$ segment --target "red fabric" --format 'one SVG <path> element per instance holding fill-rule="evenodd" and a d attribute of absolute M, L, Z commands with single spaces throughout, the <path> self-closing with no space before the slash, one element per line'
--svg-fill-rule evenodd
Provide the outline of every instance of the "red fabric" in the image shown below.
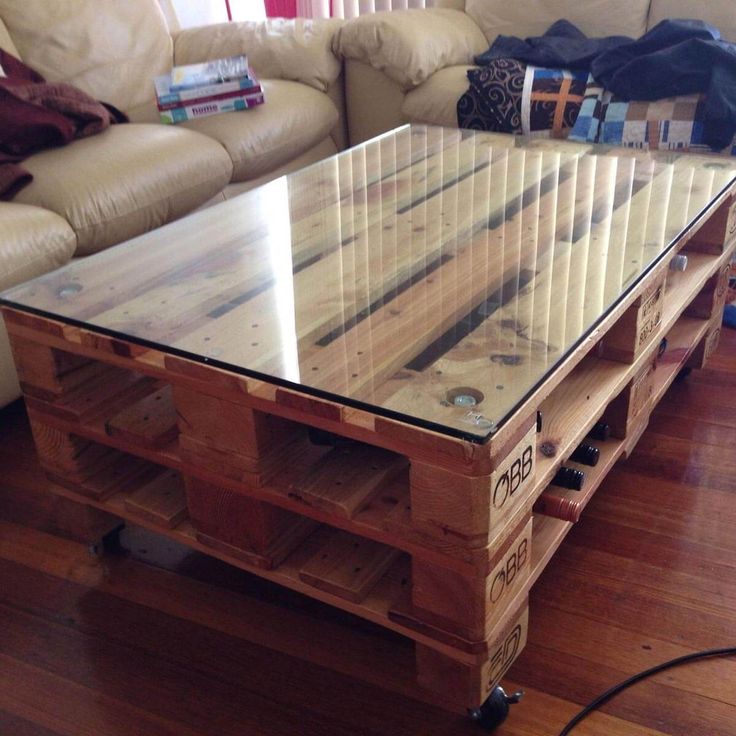
<path fill-rule="evenodd" d="M 266 15 L 270 18 L 276 17 L 295 18 L 296 16 L 296 0 L 265 0 Z"/>
<path fill-rule="evenodd" d="M 46 83 L 42 76 L 27 67 L 19 60 L 0 49 L 0 63 L 7 77 L 0 77 L 0 198 L 9 199 L 21 188 L 31 181 L 32 175 L 19 164 L 24 158 L 39 150 L 68 143 L 75 138 L 91 135 L 100 132 L 115 122 L 123 122 L 128 119 L 116 109 L 98 102 L 71 85 L 63 83 Z"/>

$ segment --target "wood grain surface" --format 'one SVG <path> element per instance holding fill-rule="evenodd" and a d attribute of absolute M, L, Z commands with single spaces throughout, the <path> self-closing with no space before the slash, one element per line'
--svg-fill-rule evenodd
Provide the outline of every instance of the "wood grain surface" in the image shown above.
<path fill-rule="evenodd" d="M 723 204 L 713 221 L 726 233 L 736 169 L 726 158 L 715 167 L 706 157 L 654 153 L 419 126 L 406 127 L 139 238 L 88 261 L 80 261 L 8 293 L 9 301 L 116 333 L 113 337 L 84 333 L 83 342 L 120 354 L 145 351 L 136 340 L 254 374 L 398 414 L 421 426 L 429 422 L 452 433 L 486 438 L 572 349 L 678 237 L 690 237 L 702 212 Z M 633 309 L 631 329 L 609 337 L 609 353 L 633 358 L 630 331 L 640 331 L 653 340 L 657 322 L 645 319 Z M 478 401 L 473 411 L 451 399 L 464 386 Z M 64 377 L 53 375 L 52 388 Z"/>

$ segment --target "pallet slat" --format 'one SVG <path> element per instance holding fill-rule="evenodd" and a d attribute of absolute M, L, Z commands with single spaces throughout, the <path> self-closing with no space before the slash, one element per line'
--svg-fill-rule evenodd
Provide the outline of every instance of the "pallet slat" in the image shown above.
<path fill-rule="evenodd" d="M 177 424 L 177 420 L 172 398 L 172 390 L 170 386 L 164 386 L 111 416 L 105 423 L 105 429 L 108 434 L 119 437 L 124 441 L 135 444 L 139 443 L 145 446 L 157 448 L 166 446 L 176 439 L 179 432 Z"/>
<path fill-rule="evenodd" d="M 355 602 L 361 602 L 373 587 L 399 556 L 399 550 L 342 532 L 335 532 L 324 546 L 320 547 L 316 555 L 309 560 L 299 571 L 300 579 L 322 590 Z"/>
<path fill-rule="evenodd" d="M 401 457 L 380 449 L 349 442 L 347 445 L 336 447 L 311 466 L 307 474 L 291 487 L 290 493 L 310 504 L 336 514 L 350 518 L 382 490 L 391 477 L 407 467 L 408 463 Z"/>
<path fill-rule="evenodd" d="M 166 469 L 150 481 L 142 485 L 124 499 L 126 509 L 137 516 L 144 517 L 152 523 L 170 529 L 174 528 L 188 516 L 184 483 L 179 473 L 170 469 Z"/>

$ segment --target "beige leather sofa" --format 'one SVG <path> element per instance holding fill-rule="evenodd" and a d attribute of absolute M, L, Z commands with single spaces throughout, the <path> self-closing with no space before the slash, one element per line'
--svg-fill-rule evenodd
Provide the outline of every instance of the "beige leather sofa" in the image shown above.
<path fill-rule="evenodd" d="M 178 31 L 175 18 L 156 0 L 0 0 L 0 46 L 52 81 L 67 81 L 126 112 L 132 123 L 113 127 L 98 135 L 35 154 L 23 163 L 35 179 L 9 202 L 0 202 L 0 291 L 64 264 L 72 257 L 91 254 L 159 226 L 201 206 L 238 193 L 268 179 L 335 153 L 346 145 L 341 64 L 331 50 L 332 37 L 340 21 L 289 21 L 277 19 L 260 23 L 230 23 Z M 191 63 L 245 52 L 265 90 L 266 104 L 251 110 L 214 116 L 174 126 L 159 123 L 151 77 L 169 71 L 172 65 Z M 20 395 L 5 330 L 0 323 L 0 407 Z"/>
<path fill-rule="evenodd" d="M 720 27 L 724 38 L 736 40 L 736 3 L 732 0 L 565 0 L 436 0 L 433 8 L 387 12 L 364 16 L 348 22 L 336 33 L 334 49 L 345 59 L 346 103 L 350 143 L 355 144 L 406 122 L 424 123 L 457 127 L 456 103 L 468 86 L 466 71 L 472 67 L 474 57 L 484 51 L 498 35 L 529 36 L 541 35 L 556 20 L 564 17 L 592 36 L 619 34 L 637 37 L 665 18 L 699 18 Z"/>

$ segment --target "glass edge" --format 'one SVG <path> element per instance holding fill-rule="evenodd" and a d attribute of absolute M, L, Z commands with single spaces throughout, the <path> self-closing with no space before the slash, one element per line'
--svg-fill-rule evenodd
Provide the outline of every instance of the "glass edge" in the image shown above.
<path fill-rule="evenodd" d="M 294 389 L 303 393 L 339 403 L 447 436 L 480 445 L 487 443 L 504 427 L 511 417 L 543 384 L 546 379 L 589 337 L 591 333 L 627 296 L 649 274 L 660 264 L 671 250 L 701 221 L 707 211 L 716 209 L 723 204 L 722 200 L 736 184 L 736 173 L 689 225 L 675 237 L 660 254 L 638 276 L 628 289 L 605 310 L 566 351 L 515 404 L 485 435 L 475 434 L 431 421 L 407 415 L 348 397 L 341 396 L 319 389 L 261 373 L 228 363 L 199 355 L 113 330 L 69 317 L 56 314 L 34 307 L 14 302 L 3 295 L 15 290 L 15 285 L 0 293 L 0 305 L 38 316 L 67 324 L 196 362 L 228 371 L 247 378 L 252 378 L 286 388 Z M 395 131 L 377 135 L 359 145 L 378 140 Z M 407 123 L 398 130 L 411 126 Z M 320 163 L 316 162 L 305 169 Z"/>
<path fill-rule="evenodd" d="M 308 395 L 342 404 L 414 426 L 475 444 L 484 444 L 499 430 L 496 425 L 488 434 L 478 435 L 417 417 L 413 417 L 352 398 L 342 396 L 302 384 L 294 383 L 285 379 L 264 374 L 212 358 L 208 358 L 176 348 L 165 346 L 150 340 L 129 335 L 72 318 L 51 313 L 38 308 L 12 302 L 0 296 L 0 307 L 4 306 L 47 319 L 66 324 L 161 352 L 190 360 L 201 365 L 206 365 L 227 371 L 246 378 L 252 378 L 282 387 L 293 389 Z"/>

